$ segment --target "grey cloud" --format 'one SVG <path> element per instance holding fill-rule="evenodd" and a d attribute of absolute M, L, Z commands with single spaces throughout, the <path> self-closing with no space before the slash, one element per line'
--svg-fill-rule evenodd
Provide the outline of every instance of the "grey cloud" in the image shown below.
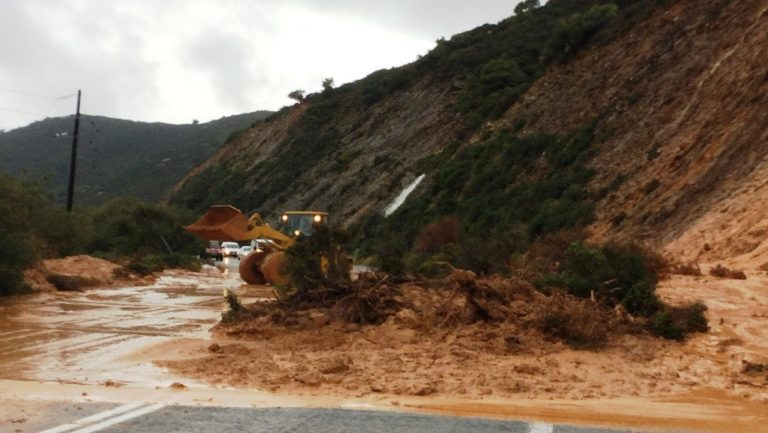
<path fill-rule="evenodd" d="M 122 112 L 136 110 L 156 93 L 153 82 L 155 66 L 135 56 L 140 38 L 119 14 L 102 6 L 91 12 L 99 16 L 98 20 L 84 17 L 76 22 L 44 23 L 37 21 L 28 5 L 20 1 L 5 1 L 0 4 L 0 38 L 8 43 L 0 44 L 0 87 L 53 96 L 73 93 L 80 88 L 84 91 L 83 111 L 96 114 L 117 115 Z M 73 101 L 40 100 L 6 92 L 0 94 L 0 106 L 24 107 L 24 111 L 30 111 L 40 115 L 65 115 L 73 112 Z M 68 39 L 60 30 L 65 25 L 80 25 L 79 34 L 92 35 L 92 40 Z M 0 116 L 0 129 L 19 125 L 21 119 L 13 118 L 6 112 Z M 113 49 L 107 50 L 98 46 L 99 38 L 108 37 Z"/>
<path fill-rule="evenodd" d="M 301 61 L 287 56 L 308 56 L 295 41 L 305 38 L 314 40 L 323 36 L 292 25 L 285 13 L 285 5 L 299 7 L 332 18 L 340 17 L 351 18 L 360 24 L 352 37 L 365 41 L 368 36 L 363 29 L 368 25 L 419 43 L 418 48 L 402 45 L 398 49 L 412 59 L 435 39 L 466 30 L 487 22 L 497 22 L 511 14 L 517 1 L 479 0 L 472 2 L 453 0 L 357 0 L 66 0 L 0 0 L 0 87 L 57 96 L 72 93 L 81 87 L 85 93 L 83 112 L 138 120 L 183 121 L 194 116 L 201 120 L 256 109 L 275 109 L 290 102 L 284 97 L 292 87 L 318 85 L 323 76 L 340 76 L 353 68 L 355 76 L 384 67 L 373 55 L 362 61 L 333 53 L 323 57 L 336 63 L 313 64 L 314 68 L 301 68 Z M 73 101 L 55 103 L 0 91 L 0 106 L 51 116 L 71 114 Z M 0 110 L 0 129 L 19 126 L 36 118 Z M 215 97 L 193 106 L 195 91 L 202 76 Z M 184 34 L 167 34 L 168 24 L 179 23 L 179 19 L 189 19 L 188 27 L 180 26 Z M 270 38 L 286 35 L 294 36 L 294 44 L 287 49 Z M 339 51 L 351 48 L 337 44 L 333 48 Z M 157 46 L 159 36 L 165 45 Z"/>
<path fill-rule="evenodd" d="M 519 1 L 511 0 L 390 0 L 384 1 L 362 0 L 290 0 L 292 3 L 331 13 L 345 14 L 361 18 L 384 27 L 393 28 L 417 37 L 429 38 L 433 40 L 462 32 L 486 23 L 495 23 L 513 14 L 514 8 Z"/>
<path fill-rule="evenodd" d="M 250 61 L 254 56 L 254 47 L 248 39 L 240 36 L 221 32 L 220 30 L 211 28 L 200 33 L 194 40 L 187 44 L 186 53 L 186 60 L 191 68 L 205 72 L 217 92 L 217 97 L 222 104 L 230 108 L 245 109 L 249 108 L 249 99 L 246 91 L 255 83 L 264 82 L 267 78 L 267 74 L 259 69 L 252 67 Z"/>

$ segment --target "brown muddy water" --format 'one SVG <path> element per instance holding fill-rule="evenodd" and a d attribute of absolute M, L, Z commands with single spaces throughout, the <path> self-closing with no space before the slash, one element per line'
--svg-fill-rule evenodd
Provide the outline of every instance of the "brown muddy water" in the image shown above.
<path fill-rule="evenodd" d="M 220 265 L 224 271 L 209 266 L 201 273 L 194 274 L 182 271 L 166 271 L 151 285 L 91 289 L 80 292 L 59 292 L 17 296 L 0 300 L 0 379 L 87 384 L 104 384 L 110 381 L 116 384 L 166 386 L 178 379 L 163 368 L 153 365 L 151 361 L 132 358 L 131 354 L 147 347 L 182 338 L 207 338 L 211 327 L 219 320 L 224 306 L 223 289 L 230 289 L 247 302 L 270 296 L 271 288 L 242 285 L 237 272 L 237 260 L 229 259 Z M 187 386 L 203 386 L 184 379 Z"/>

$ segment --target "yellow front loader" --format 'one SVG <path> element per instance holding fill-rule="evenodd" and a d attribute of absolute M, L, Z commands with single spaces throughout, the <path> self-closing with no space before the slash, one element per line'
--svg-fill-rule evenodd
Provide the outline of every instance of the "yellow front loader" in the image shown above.
<path fill-rule="evenodd" d="M 271 241 L 240 260 L 239 272 L 242 279 L 248 284 L 260 284 L 285 285 L 289 280 L 282 270 L 285 260 L 285 250 L 293 244 L 299 236 L 311 236 L 313 229 L 316 225 L 327 224 L 328 214 L 324 212 L 308 211 L 286 211 L 280 218 L 280 230 L 275 229 L 263 221 L 259 214 L 255 213 L 249 218 L 238 209 L 228 205 L 215 205 L 210 208 L 206 214 L 193 224 L 185 227 L 186 230 L 205 240 L 245 242 L 257 239 L 267 239 Z"/>

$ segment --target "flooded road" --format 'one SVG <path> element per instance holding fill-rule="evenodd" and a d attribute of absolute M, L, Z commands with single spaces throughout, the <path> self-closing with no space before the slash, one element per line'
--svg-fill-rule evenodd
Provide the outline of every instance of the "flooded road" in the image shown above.
<path fill-rule="evenodd" d="M 210 266 L 200 274 L 181 271 L 166 271 L 153 283 L 143 286 L 106 288 L 74 292 L 60 292 L 18 296 L 0 300 L 0 379 L 47 381 L 82 384 L 102 384 L 107 383 L 164 386 L 178 379 L 150 362 L 131 358 L 130 354 L 142 348 L 181 338 L 207 338 L 211 327 L 219 320 L 223 305 L 222 289 L 230 289 L 247 301 L 270 295 L 271 289 L 242 285 L 237 274 L 237 259 L 224 259 L 224 273 Z"/>
<path fill-rule="evenodd" d="M 575 402 L 477 402 L 471 407 L 466 400 L 406 398 L 372 395 L 363 396 L 299 395 L 277 394 L 251 388 L 233 388 L 193 382 L 153 363 L 153 359 L 179 355 L 178 347 L 185 341 L 197 341 L 207 348 L 211 328 L 219 319 L 224 306 L 223 289 L 232 290 L 246 303 L 273 297 L 271 287 L 243 285 L 237 273 L 238 260 L 229 259 L 200 273 L 170 271 L 143 285 L 130 285 L 73 292 L 44 293 L 0 299 L 0 433 L 43 431 L 49 433 L 111 431 L 155 432 L 198 431 L 351 431 L 361 432 L 422 431 L 445 432 L 497 431 L 531 433 L 627 431 L 569 426 L 573 422 L 590 425 L 606 425 L 607 414 L 593 414 L 586 420 L 573 416 Z M 631 401 L 626 408 L 615 402 L 603 411 L 621 414 L 611 425 L 636 425 L 628 415 L 636 406 Z M 563 424 L 515 421 L 510 419 L 551 419 Z M 493 421 L 465 416 L 506 419 Z M 669 402 L 655 403 L 669 410 Z M 419 415 L 412 412 L 429 412 L 433 415 Z M 171 386 L 177 381 L 184 386 Z"/>

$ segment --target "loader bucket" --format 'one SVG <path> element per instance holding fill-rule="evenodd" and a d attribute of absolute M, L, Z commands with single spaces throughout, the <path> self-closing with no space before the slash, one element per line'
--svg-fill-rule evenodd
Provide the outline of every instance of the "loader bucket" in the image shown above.
<path fill-rule="evenodd" d="M 249 221 L 246 215 L 236 208 L 228 205 L 215 205 L 210 208 L 207 213 L 193 224 L 185 227 L 186 230 L 205 240 L 232 241 L 240 241 L 247 240 L 246 236 Z"/>

